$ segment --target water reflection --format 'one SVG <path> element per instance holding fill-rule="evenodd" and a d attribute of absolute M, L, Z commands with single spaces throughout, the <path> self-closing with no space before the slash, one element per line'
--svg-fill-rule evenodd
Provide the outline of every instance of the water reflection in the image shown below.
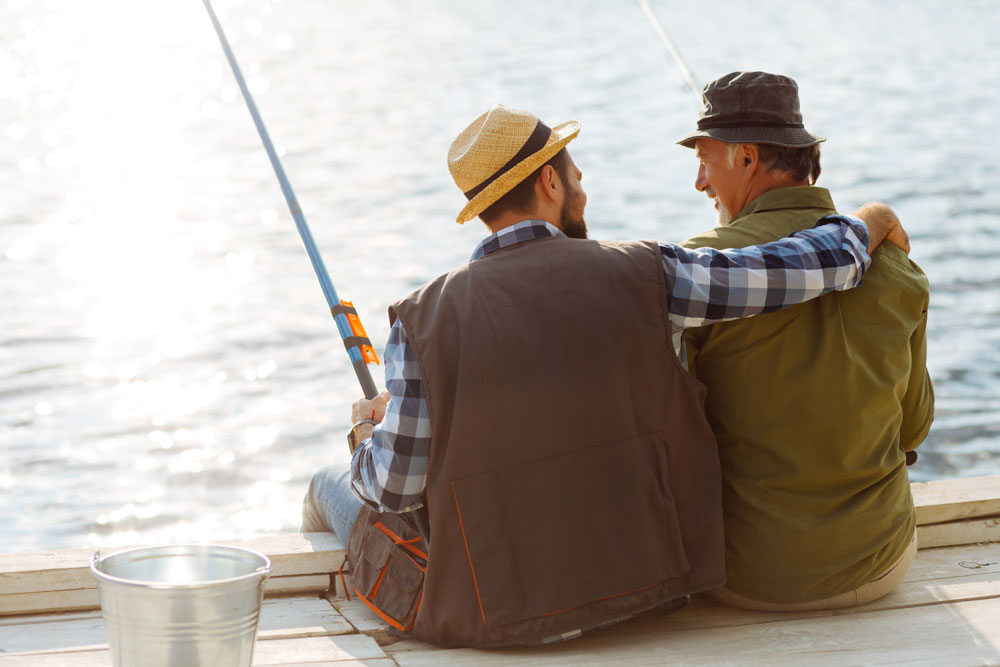
<path fill-rule="evenodd" d="M 6 202 L 0 218 L 0 268 L 5 294 L 0 307 L 0 551 L 160 540 L 217 539 L 297 527 L 300 499 L 311 472 L 326 461 L 346 459 L 342 432 L 358 389 L 259 142 L 200 3 L 137 3 L 120 0 L 0 1 L 0 120 L 0 181 Z M 691 156 L 671 143 L 689 128 L 696 111 L 637 5 L 581 2 L 571 12 L 531 2 L 437 2 L 217 2 L 217 6 L 341 295 L 355 301 L 374 341 L 386 340 L 385 306 L 427 279 L 465 260 L 484 229 L 451 222 L 460 203 L 444 166 L 444 148 L 465 122 L 496 101 L 533 109 L 552 122 L 578 117 L 584 128 L 574 158 L 587 174 L 588 216 L 595 236 L 678 240 L 710 226 L 715 214 L 694 188 Z M 996 188 L 998 142 L 993 126 L 1000 61 L 995 55 L 1000 8 L 989 1 L 947 7 L 895 1 L 875 4 L 720 3 L 727 23 L 707 25 L 698 5 L 656 4 L 696 71 L 707 77 L 741 67 L 788 71 L 802 84 L 805 112 L 824 136 L 824 180 L 845 210 L 869 198 L 885 198 L 900 209 L 933 287 L 929 339 L 940 412 L 915 478 L 996 472 L 1000 373 L 1000 280 L 995 263 L 1000 195 Z M 748 47 L 738 25 L 760 34 Z M 815 40 L 815 25 L 837 38 Z"/>

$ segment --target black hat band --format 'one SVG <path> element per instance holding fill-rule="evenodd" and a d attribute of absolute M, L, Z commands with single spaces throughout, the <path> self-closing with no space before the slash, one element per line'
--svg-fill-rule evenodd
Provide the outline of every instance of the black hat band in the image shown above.
<path fill-rule="evenodd" d="M 518 152 L 505 164 L 492 175 L 473 188 L 464 192 L 467 199 L 471 200 L 502 175 L 529 156 L 544 148 L 553 130 L 539 120 L 532 133 Z"/>

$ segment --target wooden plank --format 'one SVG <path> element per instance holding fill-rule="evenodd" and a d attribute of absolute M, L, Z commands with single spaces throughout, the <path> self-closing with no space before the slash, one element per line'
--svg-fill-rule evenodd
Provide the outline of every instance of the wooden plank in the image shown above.
<path fill-rule="evenodd" d="M 388 624 L 374 613 L 361 601 L 355 597 L 350 600 L 342 598 L 328 598 L 332 605 L 357 632 L 371 637 L 381 646 L 386 646 L 397 642 L 402 639 Z"/>
<path fill-rule="evenodd" d="M 339 636 L 273 640 L 257 642 L 255 649 L 254 664 L 262 667 L 266 665 L 288 665 L 313 662 L 339 662 L 355 660 L 369 660 L 387 657 L 375 641 L 365 635 L 344 635 Z"/>
<path fill-rule="evenodd" d="M 322 573 L 327 574 L 337 571 L 341 566 L 347 550 L 333 533 L 293 533 L 267 536 L 266 542 L 260 538 L 222 543 L 258 550 L 268 556 L 272 562 L 272 576 L 281 576 Z"/>
<path fill-rule="evenodd" d="M 324 599 L 316 597 L 273 600 L 266 600 L 262 606 L 261 615 L 258 631 L 258 639 L 263 640 L 317 636 L 328 636 L 352 634 L 354 630 L 353 626 Z"/>
<path fill-rule="evenodd" d="M 330 661 L 302 663 L 298 662 L 294 663 L 294 667 L 349 667 L 357 665 L 367 667 L 397 667 L 396 663 L 390 658 L 372 659 L 341 661 Z M 293 663 L 281 663 L 288 665 Z"/>
<path fill-rule="evenodd" d="M 310 662 L 280 663 L 283 665 L 294 665 L 294 667 L 351 667 L 355 666 L 374 667 L 398 667 L 392 659 L 388 658 L 365 659 L 359 660 Z M 259 665 L 255 661 L 254 665 Z"/>
<path fill-rule="evenodd" d="M 371 638 L 360 635 L 347 635 L 331 637 L 313 637 L 264 641 L 258 641 L 255 647 L 253 664 L 258 667 L 293 665 L 300 667 L 324 665 L 336 665 L 340 667 L 351 665 L 367 665 L 386 667 L 394 664 Z M 21 654 L 0 657 L 0 664 L 4 667 L 111 667 L 111 651 L 104 649 L 89 651 Z"/>
<path fill-rule="evenodd" d="M 935 524 L 917 526 L 919 548 L 924 549 L 992 542 L 1000 542 L 1000 515 L 991 517 L 968 519 Z"/>
<path fill-rule="evenodd" d="M 4 656 L 14 653 L 51 651 L 75 651 L 107 648 L 105 625 L 101 613 L 85 612 L 83 613 L 19 617 L 0 626 L 0 665 Z M 270 640 L 306 637 L 344 635 L 354 633 L 354 628 L 325 600 L 315 596 L 264 601 L 262 606 L 258 632 L 258 640 Z"/>
<path fill-rule="evenodd" d="M 399 653 L 409 651 L 417 651 L 440 650 L 440 647 L 424 642 L 417 640 L 408 639 L 399 641 L 382 647 L 389 656 L 394 656 Z"/>
<path fill-rule="evenodd" d="M 912 483 L 911 488 L 916 508 L 918 525 L 939 523 L 961 519 L 1000 515 L 1000 475 L 990 476 L 941 480 L 922 483 Z"/>
<path fill-rule="evenodd" d="M 0 595 L 0 616 L 18 614 L 78 611 L 100 608 L 99 596 L 95 580 L 95 587 L 72 590 L 47 591 L 6 595 Z M 316 574 L 279 577 L 272 577 L 265 583 L 265 593 L 266 597 L 279 596 L 299 596 L 309 593 L 320 595 L 327 591 L 330 583 L 329 574 Z"/>
<path fill-rule="evenodd" d="M 62 591 L 48 591 L 33 593 L 22 593 L 0 596 L 0 615 L 22 614 L 86 610 L 99 608 L 99 595 L 96 588 Z"/>
<path fill-rule="evenodd" d="M 15 653 L 53 651 L 73 651 L 107 649 L 105 623 L 101 614 L 85 613 L 54 616 L 43 622 L 34 621 L 29 617 L 21 617 L 24 622 L 16 625 L 5 625 L 0 628 L 0 652 L 4 655 L 0 659 L 0 665 L 7 655 Z"/>
<path fill-rule="evenodd" d="M 330 575 L 325 574 L 302 575 L 282 577 L 271 577 L 265 584 L 265 596 L 290 595 L 300 595 L 308 593 L 324 594 L 330 587 Z"/>
<path fill-rule="evenodd" d="M 6 616 L 0 617 L 0 629 L 12 625 L 27 625 L 40 623 L 55 622 L 65 620 L 69 618 L 102 618 L 101 610 L 89 610 L 87 611 L 81 611 L 54 613 L 48 613 L 32 614 L 16 616 Z"/>
<path fill-rule="evenodd" d="M 1000 658 L 1000 602 L 994 599 L 869 613 L 770 623 L 765 626 L 700 629 L 678 632 L 623 633 L 614 628 L 548 647 L 520 647 L 487 651 L 463 649 L 393 653 L 393 658 L 401 667 L 542 664 L 550 665 L 667 664 L 716 665 L 720 664 L 787 665 L 815 664 L 836 665 L 879 664 L 995 664 Z"/>
<path fill-rule="evenodd" d="M 0 664 L 4 667 L 112 667 L 112 661 L 110 650 L 105 650 L 85 651 L 65 653 L 23 654 L 0 657 Z"/>
<path fill-rule="evenodd" d="M 995 545 L 985 544 L 948 547 L 918 552 L 917 556 L 910 570 L 904 578 L 902 583 L 923 582 L 929 585 L 943 583 L 947 581 L 969 577 L 984 572 L 1000 575 L 1000 550 Z"/>
<path fill-rule="evenodd" d="M 0 555 L 0 595 L 95 588 L 96 582 L 88 566 L 95 549 L 76 549 L 48 552 Z M 328 573 L 339 569 L 345 553 L 344 547 L 332 533 L 286 533 L 263 536 L 251 539 L 222 541 L 218 543 L 252 549 L 268 555 L 272 562 L 272 577 Z M 106 554 L 123 550 L 128 547 L 103 549 Z"/>
<path fill-rule="evenodd" d="M 110 654 L 107 650 L 87 653 L 53 654 L 43 655 L 37 654 L 0 657 L 0 664 L 4 667 L 111 667 L 112 663 Z M 331 660 L 300 662 L 284 662 L 275 664 L 299 667 L 353 667 L 357 666 L 372 667 L 396 667 L 396 663 L 391 658 L 359 659 L 339 659 Z M 259 667 L 264 666 L 255 659 L 254 664 Z"/>

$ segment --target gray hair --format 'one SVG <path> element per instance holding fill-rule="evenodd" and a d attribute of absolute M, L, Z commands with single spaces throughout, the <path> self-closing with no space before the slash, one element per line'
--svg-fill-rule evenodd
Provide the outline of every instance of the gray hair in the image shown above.
<path fill-rule="evenodd" d="M 751 144 L 757 146 L 760 161 L 768 171 L 781 171 L 788 172 L 791 177 L 799 181 L 808 179 L 811 185 L 816 182 L 821 172 L 820 155 L 820 149 L 818 143 L 805 147 L 789 147 L 767 144 Z M 737 155 L 741 146 L 750 144 L 725 142 L 727 164 L 731 169 L 736 166 Z"/>

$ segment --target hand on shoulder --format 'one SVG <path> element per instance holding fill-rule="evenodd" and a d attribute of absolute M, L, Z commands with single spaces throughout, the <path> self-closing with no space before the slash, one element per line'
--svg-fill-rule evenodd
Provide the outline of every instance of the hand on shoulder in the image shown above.
<path fill-rule="evenodd" d="M 852 214 L 861 219 L 868 225 L 870 239 L 869 248 L 869 255 L 884 241 L 888 241 L 909 254 L 910 246 L 908 235 L 895 213 L 888 205 L 880 202 L 868 202 L 855 210 Z"/>

